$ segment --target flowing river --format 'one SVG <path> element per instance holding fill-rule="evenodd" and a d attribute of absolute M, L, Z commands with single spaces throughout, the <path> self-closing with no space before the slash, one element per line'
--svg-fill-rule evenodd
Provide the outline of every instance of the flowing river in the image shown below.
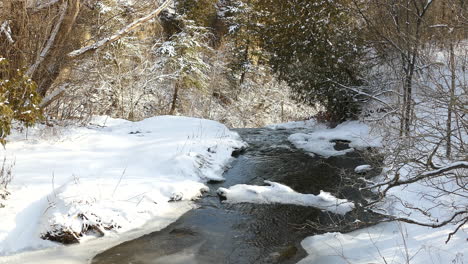
<path fill-rule="evenodd" d="M 354 173 L 354 167 L 367 163 L 361 152 L 351 152 L 344 156 L 325 158 L 313 157 L 295 148 L 287 139 L 290 134 L 308 131 L 302 129 L 274 130 L 264 128 L 254 129 L 235 129 L 250 146 L 234 161 L 230 170 L 225 172 L 226 181 L 219 183 L 208 183 L 210 190 L 196 203 L 199 207 L 188 212 L 176 221 L 164 229 L 121 244 L 99 254 L 92 260 L 92 264 L 170 264 L 174 263 L 193 264 L 212 264 L 295 263 L 307 255 L 299 244 L 305 237 L 324 232 L 337 223 L 344 223 L 344 230 L 352 230 L 354 221 L 358 215 L 360 220 L 371 215 L 366 213 L 349 213 L 345 217 L 336 215 L 310 207 L 282 204 L 231 204 L 221 201 L 215 191 L 220 187 L 227 187 L 237 184 L 264 185 L 264 180 L 282 183 L 301 193 L 319 194 L 320 190 L 330 192 L 340 198 L 345 198 L 358 202 L 364 202 L 362 195 L 357 189 L 359 176 Z M 346 142 L 337 142 L 335 149 L 347 148 Z M 325 227 L 320 229 L 312 223 Z M 378 172 L 372 170 L 369 176 Z"/>

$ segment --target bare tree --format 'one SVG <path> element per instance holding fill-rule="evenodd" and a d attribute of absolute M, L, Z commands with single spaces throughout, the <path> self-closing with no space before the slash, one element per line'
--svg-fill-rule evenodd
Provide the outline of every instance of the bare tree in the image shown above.
<path fill-rule="evenodd" d="M 77 25 L 77 21 L 86 15 L 85 9 L 91 10 L 93 6 L 89 1 L 69 0 L 30 1 L 22 0 L 4 0 L 0 10 L 0 41 L 1 45 L 0 53 L 14 63 L 13 68 L 27 68 L 26 74 L 32 78 L 38 85 L 38 92 L 43 96 L 49 93 L 62 69 L 68 65 L 80 55 L 95 50 L 118 40 L 154 18 L 172 3 L 172 0 L 166 0 L 160 5 L 153 1 L 145 6 L 153 8 L 147 14 L 131 22 L 110 36 L 98 40 L 91 44 L 75 50 L 72 49 L 83 41 L 80 34 L 75 34 L 80 31 Z M 51 100 L 55 100 L 61 92 L 54 92 L 54 96 L 47 96 L 41 104 L 43 107 L 49 105 Z M 58 85 L 62 88 L 67 86 Z"/>
<path fill-rule="evenodd" d="M 413 82 L 417 69 L 420 64 L 420 53 L 426 37 L 428 25 L 425 19 L 433 4 L 433 1 L 421 0 L 413 0 L 405 1 L 401 0 L 391 1 L 374 0 L 370 1 L 363 1 L 353 0 L 357 12 L 365 23 L 368 31 L 368 38 L 371 42 L 372 47 L 386 60 L 392 62 L 397 59 L 401 76 L 402 98 L 401 108 L 400 133 L 407 136 L 410 134 L 411 118 L 413 111 Z"/>

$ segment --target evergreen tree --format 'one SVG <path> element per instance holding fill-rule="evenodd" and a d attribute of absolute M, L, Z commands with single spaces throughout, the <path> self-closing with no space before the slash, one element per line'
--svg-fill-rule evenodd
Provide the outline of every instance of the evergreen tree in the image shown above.
<path fill-rule="evenodd" d="M 317 0 L 293 0 L 289 1 L 275 0 L 259 0 L 254 3 L 255 10 L 259 15 L 257 25 L 262 29 L 258 31 L 262 38 L 261 46 L 270 54 L 270 63 L 281 79 L 287 82 L 294 91 L 298 100 L 313 105 L 317 103 L 324 105 L 329 121 L 338 122 L 355 117 L 359 110 L 359 103 L 353 88 L 363 84 L 360 75 L 364 68 L 360 61 L 364 55 L 363 47 L 356 33 L 357 29 L 356 23 L 348 12 L 346 0 L 329 1 Z"/>
<path fill-rule="evenodd" d="M 186 19 L 194 21 L 195 25 L 206 27 L 212 27 L 216 21 L 217 15 L 217 10 L 216 5 L 218 1 L 216 0 L 185 0 L 181 1 L 177 1 L 176 4 L 177 14 L 184 16 Z"/>
<path fill-rule="evenodd" d="M 234 77 L 238 79 L 240 85 L 244 82 L 246 74 L 254 69 L 253 65 L 264 59 L 260 44 L 261 39 L 257 22 L 258 22 L 258 15 L 257 10 L 255 10 L 251 0 L 230 0 L 222 10 L 223 16 L 226 22 L 228 29 L 227 35 L 231 45 L 229 52 L 232 54 L 232 60 L 229 66 L 232 70 Z"/>
<path fill-rule="evenodd" d="M 10 70 L 9 63 L 6 59 L 0 57 L 0 143 L 4 145 L 6 144 L 5 138 L 10 134 L 12 121 L 17 120 L 24 124 L 27 127 L 32 126 L 36 121 L 42 117 L 42 113 L 39 107 L 40 97 L 36 91 L 37 87 L 36 83 L 26 76 L 22 70 Z"/>
<path fill-rule="evenodd" d="M 156 66 L 164 70 L 167 76 L 174 81 L 174 90 L 169 114 L 175 114 L 179 99 L 180 89 L 187 89 L 194 88 L 204 91 L 207 86 L 207 82 L 209 78 L 208 73 L 211 66 L 205 61 L 205 55 L 212 50 L 207 44 L 210 35 L 207 28 L 195 25 L 194 21 L 179 17 L 179 24 L 183 26 L 182 31 L 171 36 L 169 40 L 161 44 L 156 50 L 161 59 Z"/>

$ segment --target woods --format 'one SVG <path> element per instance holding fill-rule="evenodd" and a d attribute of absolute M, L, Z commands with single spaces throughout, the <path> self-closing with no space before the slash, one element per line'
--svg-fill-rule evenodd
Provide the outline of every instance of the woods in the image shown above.
<path fill-rule="evenodd" d="M 313 122 L 315 137 L 306 134 L 294 137 L 300 146 L 315 143 L 307 149 L 327 148 L 331 155 L 309 151 L 323 159 L 360 150 L 379 174 L 372 179 L 358 173 L 342 175 L 344 192 L 333 201 L 342 201 L 348 188 L 358 188 L 361 194 L 372 193 L 355 208 L 380 215 L 381 219 L 361 223 L 368 225 L 393 221 L 434 228 L 450 228 L 446 244 L 459 232 L 466 232 L 468 185 L 468 2 L 461 0 L 138 0 L 0 0 L 0 140 L 6 152 L 9 139 L 18 140 L 14 132 L 27 134 L 35 126 L 53 130 L 57 127 L 86 126 L 104 116 L 120 122 L 115 129 L 124 131 L 122 138 L 147 133 L 139 129 L 126 130 L 127 121 L 145 123 L 148 118 L 162 115 L 165 123 L 178 115 L 217 121 L 230 128 L 263 127 L 270 124 L 291 121 Z M 332 131 L 350 136 L 337 128 L 354 122 L 365 123 L 365 140 L 371 133 L 383 143 L 349 148 L 341 152 L 333 148 L 338 145 L 354 143 L 338 136 L 321 140 Z M 205 143 L 208 153 L 183 157 L 202 169 L 216 149 Z M 196 141 L 206 133 L 190 118 L 192 132 L 184 134 L 187 142 Z M 175 157 L 186 150 L 184 145 L 171 152 Z M 210 139 L 223 136 L 211 131 Z M 326 231 L 339 231 L 340 226 L 336 225 Z M 208 126 L 224 130 L 224 126 Z"/>

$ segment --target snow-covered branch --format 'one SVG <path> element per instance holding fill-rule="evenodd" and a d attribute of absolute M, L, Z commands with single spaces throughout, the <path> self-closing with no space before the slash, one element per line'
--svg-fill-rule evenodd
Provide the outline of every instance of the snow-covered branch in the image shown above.
<path fill-rule="evenodd" d="M 414 183 L 421 180 L 437 176 L 442 175 L 447 172 L 449 172 L 458 169 L 468 169 L 468 161 L 457 161 L 442 167 L 435 170 L 427 171 L 418 175 L 414 177 L 411 177 L 406 180 L 400 180 L 398 176 L 389 181 L 374 185 L 365 189 L 373 189 L 384 186 L 387 186 L 383 193 L 385 194 L 389 189 L 397 186 Z"/>
<path fill-rule="evenodd" d="M 52 6 L 58 3 L 60 1 L 58 0 L 52 0 L 45 2 L 35 6 L 35 7 L 32 8 L 32 12 L 37 12 L 41 10 Z"/>
<path fill-rule="evenodd" d="M 390 109 L 393 109 L 393 107 L 391 106 L 386 102 L 379 98 L 375 96 L 364 92 L 352 87 L 350 87 L 334 81 L 330 79 L 327 80 L 347 90 L 349 90 L 357 94 L 365 96 L 382 104 Z"/>
<path fill-rule="evenodd" d="M 69 85 L 69 83 L 65 83 L 63 84 L 52 92 L 43 98 L 39 106 L 41 108 L 47 107 L 49 105 L 57 98 L 62 94 Z"/>
<path fill-rule="evenodd" d="M 169 6 L 172 0 L 166 0 L 163 4 L 144 17 L 138 19 L 126 26 L 113 35 L 98 41 L 93 44 L 84 47 L 73 51 L 68 54 L 69 57 L 76 57 L 81 55 L 89 51 L 97 49 L 109 43 L 111 43 L 119 39 L 141 25 L 155 17 L 165 9 Z"/>
<path fill-rule="evenodd" d="M 11 35 L 11 30 L 10 25 L 8 20 L 5 20 L 0 27 L 0 36 L 2 33 L 6 36 L 7 40 L 11 43 L 14 43 L 14 41 Z"/>
<path fill-rule="evenodd" d="M 61 6 L 60 9 L 60 16 L 54 27 L 54 28 L 44 48 L 39 55 L 36 60 L 34 64 L 27 70 L 26 75 L 31 77 L 35 72 L 41 63 L 42 63 L 49 52 L 54 43 L 59 30 L 62 23 L 65 17 L 66 12 L 68 8 L 68 2 L 64 1 Z"/>

